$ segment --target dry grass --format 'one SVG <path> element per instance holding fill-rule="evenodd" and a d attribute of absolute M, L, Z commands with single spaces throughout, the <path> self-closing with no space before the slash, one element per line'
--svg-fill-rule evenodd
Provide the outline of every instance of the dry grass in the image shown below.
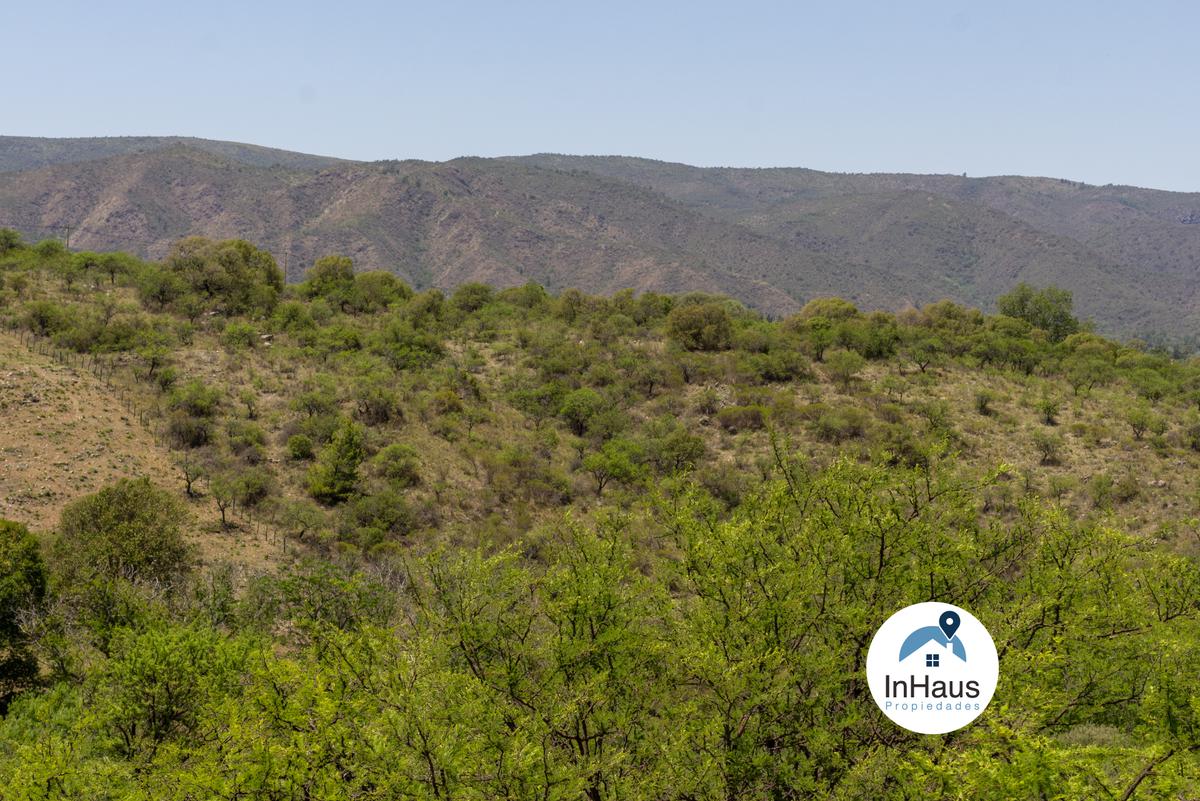
<path fill-rule="evenodd" d="M 24 347 L 19 339 L 4 331 L 0 334 L 0 516 L 24 523 L 36 531 L 52 532 L 64 505 L 124 478 L 145 476 L 183 497 L 183 483 L 170 454 L 122 405 L 107 386 L 88 371 L 64 365 Z M 216 530 L 214 512 L 206 502 L 191 503 L 188 533 L 203 563 L 230 562 L 249 568 L 265 568 L 279 559 L 277 549 L 236 529 L 226 532 Z"/>

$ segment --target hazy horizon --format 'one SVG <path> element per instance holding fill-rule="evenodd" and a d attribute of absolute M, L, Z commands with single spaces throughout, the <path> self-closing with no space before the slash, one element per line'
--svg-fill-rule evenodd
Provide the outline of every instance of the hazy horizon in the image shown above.
<path fill-rule="evenodd" d="M 733 9 L 720 4 L 612 4 L 600 15 L 586 8 L 532 3 L 431 8 L 421 4 L 350 3 L 332 15 L 318 3 L 206 4 L 201 7 L 169 7 L 140 3 L 101 7 L 73 1 L 58 3 L 54 16 L 27 6 L 9 10 L 9 28 L 22 32 L 0 56 L 0 66 L 21 78 L 10 87 L 11 123 L 22 135 L 65 137 L 122 135 L 132 131 L 166 131 L 369 161 L 396 157 L 440 161 L 462 154 L 490 157 L 523 153 L 613 153 L 706 166 L 801 167 L 836 172 L 1046 176 L 1181 191 L 1200 191 L 1200 161 L 1193 154 L 1200 113 L 1186 98 L 1186 85 L 1200 63 L 1190 35 L 1200 24 L 1200 6 L 1166 1 L 1134 8 L 1116 3 L 1009 4 L 1002 7 L 967 7 L 943 1 L 905 7 L 863 1 L 834 7 L 758 2 Z M 60 56 L 45 59 L 48 41 Z"/>
<path fill-rule="evenodd" d="M 490 155 L 465 153 L 442 159 L 425 159 L 402 156 L 383 157 L 376 159 L 357 159 L 337 153 L 302 151 L 293 151 L 265 142 L 242 141 L 224 137 L 200 137 L 179 133 L 134 133 L 88 136 L 39 136 L 23 133 L 0 133 L 1 137 L 50 139 L 48 140 L 147 138 L 187 138 L 226 142 L 340 160 L 365 163 L 385 161 L 413 161 L 429 163 L 443 163 L 460 159 L 511 159 L 542 155 L 564 156 L 582 158 L 628 158 L 705 169 L 765 170 L 804 170 L 845 175 L 941 175 L 955 177 L 964 176 L 962 172 L 923 173 L 904 169 L 860 170 L 844 170 L 824 169 L 804 164 L 788 164 L 770 165 L 731 163 L 723 164 L 699 164 L 668 158 L 661 158 L 631 153 L 585 153 L 554 151 L 536 151 Z M 972 179 L 1003 178 L 1007 177 L 1064 180 L 1100 187 L 1117 186 L 1185 194 L 1199 194 L 1200 190 L 1174 189 L 1142 184 L 1113 182 L 1101 184 L 1076 178 L 1070 175 L 1029 174 L 1009 173 L 975 174 L 965 173 L 966 177 Z"/>

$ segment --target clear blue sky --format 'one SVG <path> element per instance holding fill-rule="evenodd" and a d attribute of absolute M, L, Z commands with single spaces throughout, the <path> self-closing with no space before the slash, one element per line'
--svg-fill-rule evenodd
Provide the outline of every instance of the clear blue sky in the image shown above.
<path fill-rule="evenodd" d="M 350 158 L 424 158 L 553 152 L 638 155 L 703 165 L 802 166 L 841 171 L 894 171 L 1045 175 L 1200 192 L 1200 4 L 1192 2 L 851 2 L 803 3 L 723 2 L 379 2 L 49 2 L 6 4 L 0 63 L 6 95 L 0 133 L 45 136 L 176 134 L 235 140 Z"/>

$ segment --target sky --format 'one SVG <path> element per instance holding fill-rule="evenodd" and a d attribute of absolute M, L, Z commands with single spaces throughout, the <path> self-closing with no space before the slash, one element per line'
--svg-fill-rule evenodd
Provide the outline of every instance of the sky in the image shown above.
<path fill-rule="evenodd" d="M 4 6 L 0 72 L 6 77 L 0 134 L 37 136 L 182 135 L 231 140 L 354 159 L 414 158 L 430 160 L 543 152 L 632 155 L 709 166 L 800 166 L 833 171 L 1048 175 L 1086 181 L 1200 192 L 1200 2 L 924 2 L 632 2 L 335 2 L 56 2 Z"/>

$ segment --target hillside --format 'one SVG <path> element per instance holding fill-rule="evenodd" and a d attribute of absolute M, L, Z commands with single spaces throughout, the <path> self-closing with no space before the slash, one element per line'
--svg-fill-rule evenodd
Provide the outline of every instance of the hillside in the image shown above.
<path fill-rule="evenodd" d="M 157 259 L 181 236 L 243 237 L 269 248 L 296 281 L 315 258 L 334 252 L 352 256 L 359 269 L 388 269 L 418 287 L 448 288 L 477 279 L 505 287 L 533 281 L 554 289 L 612 292 L 627 287 L 667 292 L 704 291 L 728 294 L 776 316 L 790 313 L 815 296 L 844 295 L 864 307 L 894 310 L 943 298 L 986 308 L 1017 282 L 1061 286 L 1075 293 L 1078 311 L 1106 333 L 1188 345 L 1200 316 L 1200 196 L 1124 187 L 1098 187 L 1044 178 L 834 174 L 802 169 L 704 169 L 632 158 L 541 155 L 510 159 L 458 159 L 447 162 L 346 162 L 231 143 L 173 138 L 43 140 L 0 138 L 0 222 L 35 237 L 69 235 L 73 248 L 126 249 Z"/>
<path fill-rule="evenodd" d="M 942 175 L 828 173 L 805 169 L 696 168 L 687 165 L 624 157 L 590 157 L 543 154 L 516 160 L 545 167 L 591 173 L 648 187 L 721 219 L 762 228 L 794 229 L 799 235 L 828 239 L 819 223 L 836 214 L 831 252 L 860 263 L 887 262 L 898 246 L 942 267 L 971 269 L 975 262 L 958 247 L 960 219 L 1003 234 L 971 237 L 985 261 L 1023 264 L 1024 279 L 1067 286 L 1080 295 L 1092 294 L 1083 305 L 1103 325 L 1123 313 L 1119 326 L 1130 324 L 1129 311 L 1155 298 L 1182 314 L 1187 324 L 1174 324 L 1153 310 L 1149 327 L 1178 332 L 1195 325 L 1200 306 L 1200 195 L 1123 186 L 1095 186 L 1063 179 L 1011 176 L 976 178 Z M 952 221 L 923 221 L 920 231 L 909 227 L 890 236 L 858 240 L 858 232 L 880 220 L 872 208 L 902 197 L 908 207 L 901 212 L 912 217 L 922 215 L 929 195 L 941 198 Z M 985 285 L 996 269 L 987 263 L 973 273 Z M 995 289 L 985 289 L 972 302 L 985 304 Z M 926 276 L 941 279 L 947 273 L 931 269 Z"/>
<path fill-rule="evenodd" d="M 444 798 L 668 799 L 793 797 L 907 799 L 945 782 L 943 797 L 1024 798 L 1031 782 L 1076 797 L 1185 797 L 1200 779 L 1195 663 L 1199 640 L 1200 366 L 1082 332 L 1061 297 L 1036 295 L 1003 318 L 943 301 L 889 315 L 824 298 L 777 322 L 725 297 L 622 292 L 608 296 L 467 284 L 450 293 L 414 291 L 385 272 L 355 272 L 345 259 L 325 260 L 290 287 L 265 253 L 243 243 L 192 242 L 160 264 L 116 254 L 72 255 L 52 241 L 29 246 L 0 238 L 0 403 L 4 403 L 0 561 L 13 566 L 0 586 L 0 784 L 11 797 L 148 799 L 265 798 Z M 895 609 L 930 598 L 967 607 L 984 621 L 1004 657 L 997 695 L 974 727 L 946 737 L 916 737 L 893 726 L 869 700 L 861 663 L 874 631 Z"/>
<path fill-rule="evenodd" d="M 127 375 L 107 375 L 103 381 L 88 366 L 88 361 L 41 340 L 0 330 L 0 411 L 5 419 L 0 431 L 0 519 L 19 520 L 38 531 L 50 531 L 56 526 L 63 508 L 73 501 L 128 476 L 153 476 L 174 490 L 183 489 L 169 444 L 154 432 Z M 198 504 L 186 524 L 186 535 L 204 564 L 231 564 L 259 570 L 279 560 L 279 548 L 258 537 L 246 537 L 231 543 L 227 537 L 213 535 L 216 527 L 208 509 Z M 65 362 L 54 357 L 68 355 Z"/>
<path fill-rule="evenodd" d="M 178 136 L 155 137 L 140 136 L 67 138 L 52 138 L 0 136 L 0 173 L 27 171 L 49 166 L 98 160 L 114 156 L 151 153 L 181 146 L 189 147 L 247 165 L 264 167 L 277 166 L 306 170 L 318 170 L 346 162 L 342 159 L 306 154 L 249 144 Z"/>
<path fill-rule="evenodd" d="M 796 310 L 802 297 L 841 292 L 874 307 L 890 300 L 887 277 L 852 269 L 833 259 L 794 248 L 739 226 L 720 223 L 642 189 L 585 175 L 572 175 L 494 161 L 468 159 L 440 164 L 401 162 L 350 165 L 318 172 L 252 167 L 190 148 L 176 148 L 0 176 L 0 217 L 25 230 L 70 224 L 72 246 L 99 250 L 129 247 L 132 242 L 141 254 L 160 258 L 181 234 L 244 238 L 262 243 L 286 266 L 289 279 L 296 280 L 317 257 L 331 253 L 349 254 L 362 269 L 388 269 L 418 287 L 450 288 L 475 279 L 516 286 L 531 281 L 557 289 L 575 286 L 588 291 L 611 292 L 627 287 L 668 292 L 695 290 L 728 293 L 778 315 Z"/>

